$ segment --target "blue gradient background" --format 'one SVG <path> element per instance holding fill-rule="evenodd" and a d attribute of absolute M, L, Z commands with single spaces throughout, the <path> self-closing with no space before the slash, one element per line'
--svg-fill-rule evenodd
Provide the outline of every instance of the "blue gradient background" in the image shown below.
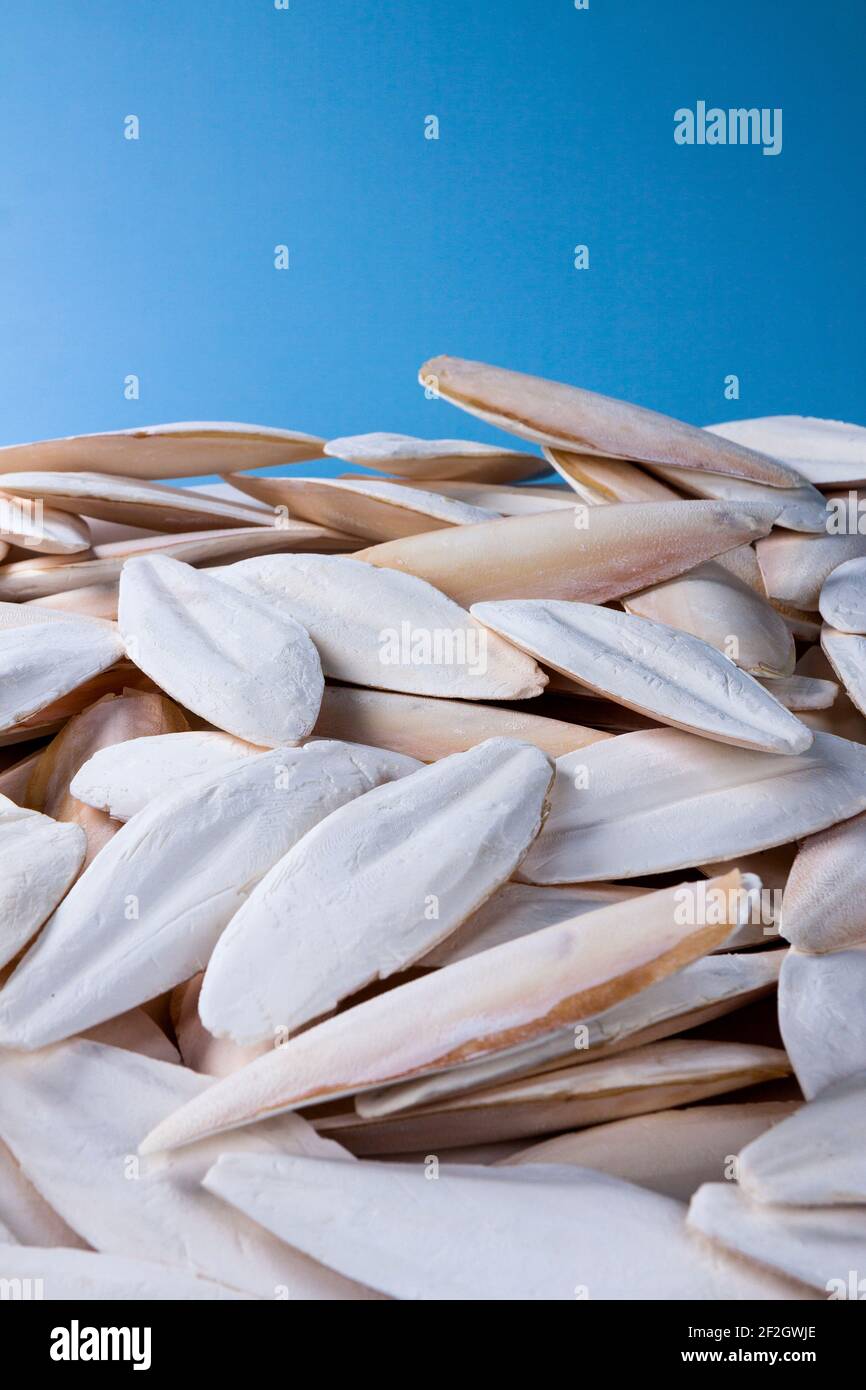
<path fill-rule="evenodd" d="M 698 423 L 785 411 L 866 421 L 864 346 L 864 6 L 861 0 L 594 1 L 579 13 L 571 0 L 293 0 L 285 13 L 268 0 L 38 0 L 5 0 L 0 49 L 0 270 L 3 310 L 0 338 L 0 443 L 186 418 L 258 421 L 330 435 L 378 429 L 496 439 L 496 432 L 423 395 L 414 378 L 422 360 L 441 351 L 489 360 L 632 399 Z M 783 107 L 785 148 L 776 159 L 753 147 L 677 147 L 672 113 L 701 99 L 723 106 Z M 573 270 L 573 246 L 590 244 L 591 270 Z M 141 140 L 123 139 L 123 119 L 132 112 L 141 119 Z M 424 117 L 436 113 L 442 125 L 439 142 L 424 140 Z M 274 245 L 290 246 L 291 270 L 273 269 Z M 141 376 L 140 401 L 122 396 L 127 372 Z M 724 400 L 725 374 L 740 376 L 741 400 Z"/>

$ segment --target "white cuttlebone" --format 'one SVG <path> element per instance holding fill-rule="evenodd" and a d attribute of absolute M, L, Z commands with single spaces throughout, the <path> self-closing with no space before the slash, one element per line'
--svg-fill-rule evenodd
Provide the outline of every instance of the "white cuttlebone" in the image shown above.
<path fill-rule="evenodd" d="M 794 862 L 784 894 L 780 928 L 782 935 L 801 951 L 820 954 L 866 944 L 866 816 L 858 815 L 804 841 Z"/>
<path fill-rule="evenodd" d="M 718 438 L 697 427 L 631 403 L 566 384 L 456 357 L 440 356 L 424 362 L 419 372 L 420 383 L 433 388 L 438 396 L 493 425 L 538 444 L 638 462 L 676 466 L 728 474 L 777 487 L 798 486 L 802 480 L 793 469 L 765 455 Z"/>
<path fill-rule="evenodd" d="M 866 997 L 866 944 L 818 955 L 792 949 L 786 953 L 779 981 L 779 1024 L 784 1043 L 803 1093 L 809 1101 L 834 1083 L 866 1070 L 866 1012 L 862 1003 Z"/>
<path fill-rule="evenodd" d="M 779 527 L 799 532 L 820 533 L 826 529 L 827 513 L 825 498 L 812 484 L 804 480 L 799 487 L 781 489 L 719 474 L 687 468 L 656 467 L 652 470 L 661 477 L 686 493 L 717 500 L 758 501 L 772 501 L 783 507 L 775 523 Z"/>
<path fill-rule="evenodd" d="M 557 759 L 550 815 L 518 872 L 521 881 L 545 884 L 615 880 L 679 869 L 711 860 L 731 859 L 811 834 L 866 809 L 866 747 L 816 732 L 811 749 L 791 757 L 723 746 L 670 728 L 631 732 Z"/>
<path fill-rule="evenodd" d="M 172 1021 L 184 1065 L 198 1073 L 214 1077 L 228 1076 L 274 1047 L 274 1039 L 249 1047 L 241 1047 L 227 1039 L 217 1039 L 205 1029 L 198 1012 L 198 1005 L 203 977 L 202 971 L 177 988 L 172 997 Z"/>
<path fill-rule="evenodd" d="M 840 632 L 826 626 L 821 629 L 821 647 L 852 702 L 862 714 L 866 714 L 866 636 Z"/>
<path fill-rule="evenodd" d="M 220 473 L 238 469 L 271 466 L 321 457 L 324 440 L 316 436 L 262 425 L 220 421 L 201 422 L 173 422 L 118 431 L 66 437 L 0 448 L 0 473 L 27 470 L 99 471 L 134 478 L 173 478 Z"/>
<path fill-rule="evenodd" d="M 143 1141 L 143 1152 L 181 1145 L 205 1134 L 250 1123 L 265 1112 L 274 1113 L 394 1083 L 504 1051 L 612 1007 L 724 943 L 738 921 L 740 876 L 736 871 L 712 885 L 732 907 L 724 923 L 708 922 L 697 912 L 698 896 L 694 884 L 658 891 L 635 903 L 615 904 L 438 970 L 371 998 L 293 1037 L 167 1120 Z"/>
<path fill-rule="evenodd" d="M 833 571 L 848 561 L 866 556 L 866 534 L 834 534 L 815 536 L 777 532 L 756 541 L 756 551 L 769 597 L 791 607 L 811 612 L 818 611 L 822 589 Z"/>
<path fill-rule="evenodd" d="M 94 1249 L 113 1255 L 152 1259 L 263 1298 L 276 1298 L 281 1285 L 290 1298 L 351 1298 L 365 1292 L 331 1274 L 246 1221 L 238 1222 L 200 1186 L 202 1177 L 221 1152 L 243 1150 L 272 1154 L 301 1153 L 330 1156 L 351 1166 L 340 1150 L 323 1142 L 299 1116 L 286 1117 L 252 1131 L 147 1162 L 134 1156 L 138 1138 L 158 1119 L 214 1083 L 186 1069 L 88 1041 L 78 1040 L 31 1055 L 0 1052 L 0 1133 L 33 1185 Z"/>
<path fill-rule="evenodd" d="M 485 629 L 464 610 L 431 585 L 415 577 L 377 568 L 344 556 L 286 555 L 257 558 L 214 571 L 219 579 L 236 590 L 267 602 L 275 612 L 288 615 L 306 628 L 316 645 L 325 675 L 358 684 L 424 695 L 480 699 L 523 699 L 540 694 L 547 680 L 534 661 Z M 422 660 L 414 661 L 412 646 L 416 636 L 430 640 L 442 633 L 442 657 L 437 661 L 435 645 L 421 652 Z"/>
<path fill-rule="evenodd" d="M 238 1155 L 220 1159 L 204 1179 L 206 1188 L 291 1244 L 347 1275 L 402 1300 L 492 1300 L 657 1299 L 787 1299 L 799 1296 L 789 1285 L 743 1262 L 716 1255 L 688 1236 L 682 1204 L 590 1170 L 544 1165 L 512 1169 L 456 1165 L 440 1172 L 437 1182 L 427 1181 L 422 1163 L 405 1167 L 359 1162 L 344 1168 L 329 1160 Z"/>
<path fill-rule="evenodd" d="M 70 791 L 78 799 L 120 821 L 127 821 L 157 797 L 176 788 L 184 779 L 210 772 L 216 774 L 221 767 L 231 765 L 241 758 L 261 754 L 263 748 L 225 733 L 208 731 L 190 731 L 155 735 L 131 739 L 100 750 L 85 762 L 70 783 Z"/>
<path fill-rule="evenodd" d="M 403 478 L 401 486 L 433 490 L 440 495 L 503 515 L 523 515 L 574 507 L 572 490 L 560 485 L 531 484 L 523 486 L 487 483 L 481 481 L 441 480 L 412 480 Z M 358 480 L 359 475 L 341 475 L 351 481 Z"/>
<path fill-rule="evenodd" d="M 618 1055 L 567 1068 L 558 1068 L 434 1102 L 426 1106 L 379 1119 L 344 1115 L 315 1119 L 318 1132 L 336 1138 L 358 1156 L 441 1150 L 466 1145 L 530 1138 L 690 1103 L 785 1076 L 791 1069 L 783 1050 L 749 1044 L 675 1039 L 644 1045 Z"/>
<path fill-rule="evenodd" d="M 792 675 L 781 677 L 762 677 L 759 682 L 772 696 L 790 710 L 805 711 L 831 708 L 839 692 L 839 685 L 834 681 Z"/>
<path fill-rule="evenodd" d="M 242 497 L 232 502 L 197 493 L 194 489 L 176 487 L 105 473 L 72 473 L 41 471 L 0 474 L 4 488 L 26 499 L 44 500 L 58 510 L 121 522 L 162 532 L 181 531 L 238 525 L 270 525 L 272 518 L 246 503 Z"/>
<path fill-rule="evenodd" d="M 739 1182 L 744 1192 L 753 1200 L 775 1205 L 816 1206 L 831 1205 L 866 1206 L 866 1070 L 829 1087 L 796 1111 L 774 1134 L 757 1137 L 740 1153 Z"/>
<path fill-rule="evenodd" d="M 692 1198 L 687 1217 L 688 1227 L 713 1241 L 716 1247 L 758 1263 L 765 1268 L 819 1291 L 823 1297 L 861 1297 L 858 1292 L 848 1292 L 850 1270 L 862 1270 L 866 1238 L 866 1209 L 846 1210 L 821 1207 L 787 1208 L 770 1206 L 749 1201 L 733 1182 L 704 1184 Z"/>
<path fill-rule="evenodd" d="M 293 743 L 308 735 L 315 725 L 325 684 L 318 653 L 306 629 L 286 614 L 178 561 L 162 555 L 128 560 L 120 577 L 119 626 L 129 657 L 168 694 L 217 727 L 253 743 L 274 746 Z"/>
<path fill-rule="evenodd" d="M 37 609 L 14 601 L 1 601 L 0 606 L 0 632 L 26 627 L 37 626 L 63 621 L 79 620 L 79 615 L 53 610 L 49 607 Z M 103 622 L 102 628 L 117 631 L 114 622 Z"/>
<path fill-rule="evenodd" d="M 714 955 L 700 959 L 604 1012 L 522 1047 L 399 1085 L 365 1092 L 356 1098 L 356 1114 L 366 1118 L 386 1116 L 517 1078 L 563 1067 L 589 1063 L 625 1049 L 660 1040 L 713 1019 L 760 998 L 776 986 L 783 952 L 772 951 L 748 955 Z"/>
<path fill-rule="evenodd" d="M 605 740 L 612 735 L 587 726 L 503 706 L 404 693 L 326 684 L 314 737 L 348 738 L 401 752 L 428 762 L 468 749 L 489 737 L 509 737 L 534 744 L 553 758 L 580 747 Z"/>
<path fill-rule="evenodd" d="M 199 1004 L 201 1020 L 210 1032 L 244 1045 L 274 1037 L 280 1028 L 291 1031 L 333 1009 L 341 1000 L 377 979 L 384 979 L 408 967 L 447 937 L 513 874 L 544 820 L 553 773 L 551 761 L 536 747 L 508 739 L 491 739 L 464 753 L 452 755 L 338 809 L 307 834 L 262 880 L 226 929 L 207 966 Z"/>
<path fill-rule="evenodd" d="M 159 1025 L 144 1008 L 137 1007 L 91 1028 L 81 1035 L 89 1040 L 124 1049 L 161 1061 L 178 1064 L 181 1060 L 179 1051 Z"/>
<path fill-rule="evenodd" d="M 834 569 L 825 581 L 820 593 L 819 606 L 821 615 L 828 626 L 845 633 L 866 634 L 866 556 L 848 561 Z"/>
<path fill-rule="evenodd" d="M 794 639 L 784 619 L 759 592 L 723 565 L 726 557 L 722 556 L 715 561 L 700 565 L 687 573 L 624 598 L 623 605 L 628 613 L 668 625 L 702 640 L 727 656 L 739 667 L 756 676 L 779 676 L 792 674 L 796 657 Z"/>
<path fill-rule="evenodd" d="M 51 507 L 42 506 L 35 510 L 31 499 L 14 497 L 5 492 L 0 494 L 0 534 L 4 545 L 13 545 L 30 551 L 59 555 L 74 554 L 88 551 L 91 544 L 91 535 L 87 522 L 82 518 Z"/>
<path fill-rule="evenodd" d="M 423 966 L 440 968 L 562 921 L 568 920 L 611 903 L 644 896 L 650 890 L 614 885 L 546 887 L 509 882 L 503 885 L 449 937 L 425 955 L 420 962 Z"/>
<path fill-rule="evenodd" d="M 160 1262 L 115 1256 L 81 1249 L 37 1248 L 16 1245 L 0 1244 L 0 1283 L 25 1290 L 21 1297 L 50 1301 L 173 1301 L 234 1300 L 250 1297 L 212 1281 L 185 1274 Z"/>
<path fill-rule="evenodd" d="M 0 729 L 10 729 L 44 709 L 61 697 L 112 666 L 124 656 L 123 642 L 113 626 L 88 619 L 71 618 L 60 620 L 27 621 L 25 626 L 8 627 L 0 631 Z"/>
<path fill-rule="evenodd" d="M 83 862 L 86 850 L 86 834 L 79 826 L 56 821 L 49 817 L 21 807 L 6 797 L 0 796 L 0 967 L 9 963 L 29 941 L 55 909 L 73 882 Z"/>
<path fill-rule="evenodd" d="M 821 486 L 846 483 L 866 482 L 866 427 L 839 421 L 793 415 L 763 417 L 706 426 L 710 432 L 748 448 L 753 448 L 783 461 L 812 483 Z"/>
<path fill-rule="evenodd" d="M 633 615 L 587 604 L 549 600 L 517 600 L 472 605 L 471 614 L 544 664 L 633 709 L 690 732 L 743 747 L 790 754 L 804 752 L 812 743 L 812 733 L 751 677 L 706 643 L 674 628 Z"/>
<path fill-rule="evenodd" d="M 447 439 L 424 439 L 398 433 L 375 432 L 352 436 L 345 436 L 328 441 L 323 448 L 325 456 L 345 460 L 355 465 L 417 479 L 479 479 L 488 482 L 513 482 L 547 472 L 545 462 L 536 455 L 474 441 Z"/>
<path fill-rule="evenodd" d="M 58 595 L 70 594 L 85 588 L 98 598 L 104 608 L 106 588 L 116 585 L 126 560 L 148 554 L 163 554 L 201 567 L 238 561 L 266 553 L 304 550 L 341 551 L 357 549 L 363 542 L 308 523 L 291 521 L 279 526 L 239 526 L 226 530 L 202 530 L 188 533 L 148 536 L 141 540 L 124 541 L 97 546 L 91 559 L 68 557 L 65 563 L 50 563 L 55 557 L 35 558 L 0 566 L 0 598 L 17 602 L 54 601 Z"/>
<path fill-rule="evenodd" d="M 331 478 L 262 477 L 233 474 L 230 479 L 241 491 L 287 511 L 288 515 L 327 526 L 373 541 L 386 540 L 452 525 L 471 525 L 493 519 L 500 514 L 494 510 L 468 504 L 432 491 L 407 488 L 398 483 L 376 479 L 346 480 Z"/>
<path fill-rule="evenodd" d="M 771 1101 L 702 1105 L 635 1116 L 544 1140 L 499 1161 L 503 1167 L 545 1163 L 568 1164 L 594 1169 L 686 1203 L 701 1184 L 728 1179 L 740 1150 L 797 1111 L 797 1102 Z"/>
<path fill-rule="evenodd" d="M 84 1248 L 86 1243 L 47 1202 L 25 1175 L 16 1159 L 4 1142 L 0 1138 L 0 1228 L 5 1228 L 11 1241 L 26 1246 Z"/>
<path fill-rule="evenodd" d="M 717 555 L 769 534 L 777 511 L 769 505 L 679 500 L 659 503 L 627 503 L 590 507 L 576 502 L 572 516 L 566 511 L 503 518 L 468 527 L 451 527 L 356 550 L 357 560 L 424 579 L 465 607 L 479 601 L 525 598 L 561 599 L 603 603 L 672 578 Z"/>
<path fill-rule="evenodd" d="M 0 1045 L 31 1049 L 70 1036 L 158 996 L 203 968 L 220 934 L 260 878 L 318 821 L 347 801 L 384 781 L 416 770 L 415 760 L 362 746 L 321 741 L 299 749 L 279 749 L 240 759 L 234 766 L 187 780 L 149 805 L 118 830 L 81 877 L 0 993 Z"/>

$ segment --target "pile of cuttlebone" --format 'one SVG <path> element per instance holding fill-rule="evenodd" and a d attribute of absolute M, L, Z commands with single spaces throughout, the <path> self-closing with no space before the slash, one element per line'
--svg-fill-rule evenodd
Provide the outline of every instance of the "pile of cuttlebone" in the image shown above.
<path fill-rule="evenodd" d="M 866 500 L 866 428 L 818 419 L 778 416 L 699 429 L 622 401 L 479 363 L 441 356 L 420 370 L 427 392 L 518 438 L 519 448 L 379 433 L 330 440 L 255 425 L 178 424 L 0 448 L 0 1279 L 42 1280 L 48 1298 L 812 1299 L 830 1296 L 866 1258 L 866 534 L 828 525 L 829 499 Z M 342 477 L 301 476 L 307 460 L 342 460 Z M 211 474 L 220 484 L 167 485 Z"/>

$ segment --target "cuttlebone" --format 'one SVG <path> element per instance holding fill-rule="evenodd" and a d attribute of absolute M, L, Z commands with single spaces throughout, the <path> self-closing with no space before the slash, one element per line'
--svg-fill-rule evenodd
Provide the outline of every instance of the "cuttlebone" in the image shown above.
<path fill-rule="evenodd" d="M 49 554 L 61 555 L 74 554 L 88 551 L 91 544 L 91 534 L 87 523 L 83 518 L 43 504 L 34 510 L 31 499 L 14 497 L 3 491 L 0 495 L 0 532 L 4 545 L 13 544 L 26 550 Z"/>
<path fill-rule="evenodd" d="M 240 469 L 277 465 L 321 457 L 324 440 L 315 436 L 263 425 L 218 421 L 202 422 L 174 422 L 110 432 L 81 435 L 22 444 L 0 449 L 0 474 L 23 470 L 99 471 L 134 478 L 172 478 L 223 473 Z"/>
<path fill-rule="evenodd" d="M 679 499 L 680 494 L 634 464 L 624 460 L 568 451 L 545 446 L 542 451 L 555 470 L 588 505 L 605 505 L 617 502 L 641 502 Z"/>
<path fill-rule="evenodd" d="M 86 836 L 81 827 L 56 821 L 50 817 L 19 806 L 5 796 L 0 796 L 0 967 L 8 964 L 35 934 L 57 906 L 73 882 L 83 862 L 86 850 Z"/>
<path fill-rule="evenodd" d="M 821 631 L 821 647 L 850 699 L 861 713 L 866 714 L 866 636 L 837 631 L 825 625 Z"/>
<path fill-rule="evenodd" d="M 833 420 L 793 415 L 784 415 L 741 420 L 706 426 L 710 432 L 747 448 L 758 450 L 784 462 L 812 483 L 821 486 L 849 483 L 866 482 L 866 430 L 863 426 Z"/>
<path fill-rule="evenodd" d="M 159 532 L 188 531 L 218 527 L 269 525 L 273 519 L 266 513 L 249 505 L 240 497 L 234 502 L 198 493 L 189 487 L 175 487 L 103 473 L 40 472 L 0 474 L 4 487 L 25 499 L 44 500 L 57 510 L 149 528 Z"/>
<path fill-rule="evenodd" d="M 205 1177 L 205 1187 L 287 1242 L 345 1274 L 402 1300 L 453 1300 L 696 1299 L 787 1299 L 801 1296 L 792 1286 L 749 1265 L 709 1251 L 688 1235 L 682 1204 L 592 1170 L 545 1165 L 508 1168 L 456 1165 L 439 1172 L 438 1181 L 426 1181 L 424 1164 L 399 1167 L 363 1161 L 344 1165 L 330 1160 L 252 1155 L 222 1157 Z"/>
<path fill-rule="evenodd" d="M 536 455 L 474 441 L 449 439 L 424 439 L 398 433 L 374 432 L 353 436 L 345 436 L 328 441 L 323 448 L 325 456 L 344 460 L 352 464 L 412 479 L 476 479 L 491 483 L 511 483 L 546 472 L 544 461 Z"/>
<path fill-rule="evenodd" d="M 632 1117 L 546 1139 L 499 1161 L 502 1167 L 544 1163 L 567 1164 L 594 1169 L 686 1203 L 701 1184 L 723 1180 L 734 1169 L 737 1155 L 743 1147 L 778 1125 L 797 1110 L 797 1102 L 752 1102 L 700 1105 Z"/>
<path fill-rule="evenodd" d="M 16 1159 L 4 1142 L 0 1138 L 0 1228 L 5 1227 L 10 1240 L 23 1246 L 83 1248 L 87 1244 L 45 1200 L 25 1175 Z"/>
<path fill-rule="evenodd" d="M 845 534 L 811 535 L 777 532 L 757 541 L 756 546 L 758 560 L 770 599 L 806 612 L 819 610 L 820 596 L 827 579 L 836 568 L 849 561 L 866 556 L 866 536 L 858 533 Z"/>
<path fill-rule="evenodd" d="M 774 677 L 760 677 L 760 684 L 776 699 L 788 709 L 794 711 L 811 711 L 831 708 L 839 692 L 839 684 L 831 680 L 811 678 L 799 675 Z"/>
<path fill-rule="evenodd" d="M 107 695 L 70 719 L 45 749 L 28 783 L 27 805 L 57 820 L 81 825 L 87 837 L 86 866 L 118 829 L 118 823 L 102 810 L 85 804 L 76 797 L 71 786 L 79 769 L 99 748 L 124 746 L 125 740 L 144 735 L 170 733 L 188 728 L 187 720 L 179 708 L 163 694 L 129 690 L 120 695 Z"/>
<path fill-rule="evenodd" d="M 351 1114 L 315 1119 L 318 1131 L 339 1140 L 360 1156 L 443 1150 L 474 1144 L 528 1138 L 677 1106 L 783 1077 L 791 1071 L 783 1049 L 714 1041 L 668 1039 L 587 1063 L 554 1069 L 432 1102 L 420 1108 L 381 1118 L 362 1119 Z"/>
<path fill-rule="evenodd" d="M 866 816 L 861 814 L 803 841 L 793 865 L 783 896 L 780 933 L 800 951 L 820 954 L 866 944 Z"/>
<path fill-rule="evenodd" d="M 699 909 L 697 886 L 690 883 L 610 906 L 481 953 L 380 994 L 301 1033 L 216 1086 L 211 1093 L 171 1117 L 144 1141 L 147 1151 L 184 1144 L 204 1134 L 252 1122 L 260 1116 L 371 1089 L 470 1061 L 535 1039 L 610 1008 L 724 943 L 739 920 L 741 876 L 735 871 L 711 884 L 729 909 L 721 921 L 707 922 Z"/>
<path fill-rule="evenodd" d="M 405 487 L 396 482 L 377 479 L 349 480 L 326 478 L 263 477 L 234 474 L 229 479 L 237 488 L 293 516 L 376 542 L 454 525 L 472 525 L 495 518 L 499 514 L 494 510 L 469 504 L 434 492 Z"/>
<path fill-rule="evenodd" d="M 178 1064 L 181 1060 L 179 1050 L 145 1008 L 137 1007 L 87 1030 L 82 1036 L 93 1041 L 120 1048 L 162 1061 Z"/>
<path fill-rule="evenodd" d="M 161 1262 L 122 1257 L 80 1249 L 44 1248 L 0 1244 L 0 1285 L 32 1290 L 31 1296 L 46 1301 L 175 1301 L 234 1300 L 252 1297 L 212 1281 L 185 1274 Z"/>
<path fill-rule="evenodd" d="M 274 613 L 286 615 L 304 626 L 316 644 L 325 675 L 361 685 L 425 695 L 475 699 L 525 699 L 541 693 L 547 680 L 534 661 L 488 631 L 442 592 L 413 576 L 376 568 L 345 556 L 287 555 L 256 558 L 217 570 L 217 577 L 235 590 L 266 602 Z"/>
<path fill-rule="evenodd" d="M 866 556 L 847 561 L 832 571 L 824 582 L 819 599 L 820 614 L 829 626 L 844 633 L 866 634 Z"/>
<path fill-rule="evenodd" d="M 165 555 L 128 560 L 121 575 L 118 624 L 130 659 L 173 698 L 215 726 L 252 743 L 275 746 L 293 743 L 310 734 L 318 715 L 324 684 L 319 655 L 306 629 L 287 614 Z"/>
<path fill-rule="evenodd" d="M 103 584 L 86 585 L 79 588 L 28 600 L 16 605 L 36 616 L 50 614 L 57 616 L 78 616 L 113 621 L 117 618 L 118 581 Z"/>
<path fill-rule="evenodd" d="M 715 436 L 699 428 L 648 409 L 615 398 L 554 381 L 456 357 L 438 356 L 422 364 L 418 379 L 440 397 L 495 426 L 535 443 L 582 453 L 726 474 L 779 488 L 798 487 L 803 481 L 798 473 L 776 459 Z"/>
<path fill-rule="evenodd" d="M 792 949 L 786 953 L 779 981 L 779 1024 L 783 1040 L 802 1090 L 808 1101 L 837 1082 L 866 1071 L 866 1013 L 862 1007 L 866 994 L 866 944 L 818 955 Z"/>
<path fill-rule="evenodd" d="M 739 1182 L 744 1192 L 754 1200 L 775 1205 L 810 1206 L 866 1206 L 866 1071 L 829 1087 L 800 1108 L 773 1133 L 760 1136 L 742 1150 L 739 1160 Z"/>
<path fill-rule="evenodd" d="M 364 542 L 309 523 L 288 521 L 279 526 L 241 526 L 225 530 L 202 530 L 188 533 L 149 536 L 141 540 L 126 540 L 95 547 L 94 558 L 65 557 L 65 563 L 49 563 L 58 557 L 33 558 L 0 566 L 0 596 L 16 602 L 55 601 L 60 595 L 69 595 L 67 603 L 73 604 L 72 593 L 84 589 L 98 599 L 101 608 L 105 607 L 105 590 L 114 587 L 127 560 L 146 554 L 164 554 L 194 565 L 205 566 L 238 561 L 265 553 L 306 550 L 342 552 L 360 547 Z"/>
<path fill-rule="evenodd" d="M 88 621 L 102 622 L 102 626 L 116 632 L 116 624 L 112 621 L 92 618 L 88 615 L 82 615 L 53 609 L 49 606 L 36 607 L 14 601 L 0 601 L 0 631 L 11 629 L 64 621 L 82 621 L 86 616 Z"/>
<path fill-rule="evenodd" d="M 614 885 L 547 887 L 510 882 L 504 884 L 449 937 L 426 954 L 420 963 L 427 967 L 439 968 L 496 946 L 613 903 L 641 897 L 651 890 Z"/>
<path fill-rule="evenodd" d="M 784 619 L 761 594 L 724 566 L 724 557 L 701 565 L 683 575 L 624 598 L 623 604 L 627 612 L 665 624 L 705 641 L 734 661 L 736 665 L 756 676 L 779 676 L 792 674 L 796 658 L 794 638 Z M 739 547 L 733 554 L 739 554 L 745 547 Z"/>
<path fill-rule="evenodd" d="M 452 755 L 338 809 L 307 834 L 263 879 L 226 929 L 206 969 L 199 1005 L 201 1020 L 210 1033 L 245 1045 L 262 1041 L 281 1028 L 291 1031 L 322 1015 L 365 985 L 403 970 L 445 939 L 513 874 L 544 820 L 553 772 L 551 761 L 536 747 L 508 739 L 491 739 L 464 753 Z M 442 833 L 449 820 L 460 830 L 455 834 Z"/>
<path fill-rule="evenodd" d="M 716 1247 L 756 1262 L 764 1268 L 820 1291 L 823 1296 L 848 1297 L 849 1270 L 862 1269 L 866 1237 L 866 1209 L 846 1210 L 823 1207 L 783 1208 L 750 1201 L 733 1182 L 704 1184 L 693 1197 L 688 1212 L 688 1227 L 712 1240 Z M 797 1298 L 809 1297 L 801 1291 Z"/>
<path fill-rule="evenodd" d="M 411 480 L 403 478 L 400 482 L 401 486 L 414 489 L 431 490 L 444 497 L 449 497 L 469 505 L 486 509 L 499 515 L 520 515 L 574 507 L 574 497 L 571 489 L 560 484 L 520 486 L 487 483 L 480 481 Z M 340 475 L 350 481 L 358 480 L 363 474 Z"/>
<path fill-rule="evenodd" d="M 70 618 L 58 621 L 42 620 L 0 630 L 0 729 L 10 729 L 44 709 L 61 697 L 112 666 L 124 657 L 124 648 L 119 634 L 113 625 L 83 618 Z"/>
<path fill-rule="evenodd" d="M 673 729 L 650 729 L 632 732 L 557 759 L 550 815 L 517 874 L 522 881 L 549 884 L 630 878 L 748 854 L 812 834 L 866 809 L 866 747 L 827 734 L 815 733 L 812 745 L 805 753 L 783 756 L 726 746 Z"/>
<path fill-rule="evenodd" d="M 108 1254 L 156 1260 L 184 1272 L 216 1280 L 235 1289 L 273 1300 L 282 1286 L 290 1298 L 347 1298 L 363 1293 L 267 1235 L 259 1227 L 232 1217 L 200 1184 L 206 1172 L 222 1152 L 240 1149 L 256 1152 L 328 1154 L 351 1166 L 334 1145 L 327 1148 L 300 1117 L 290 1116 L 250 1132 L 147 1162 L 135 1157 L 136 1142 L 147 1128 L 182 1102 L 202 1093 L 212 1083 L 181 1067 L 89 1041 L 77 1040 L 33 1054 L 0 1053 L 0 1133 L 33 1185 L 94 1249 Z"/>
<path fill-rule="evenodd" d="M 160 795 L 172 790 L 186 778 L 217 771 L 222 767 L 232 765 L 240 758 L 256 755 L 264 751 L 261 747 L 224 733 L 211 731 L 180 731 L 132 738 L 97 751 L 81 766 L 70 784 L 70 790 L 76 798 L 122 822 L 127 821 Z"/>
<path fill-rule="evenodd" d="M 274 1046 L 274 1039 L 249 1047 L 241 1047 L 226 1039 L 217 1039 L 205 1029 L 198 1012 L 198 1004 L 204 972 L 200 972 L 173 991 L 171 1002 L 171 1019 L 184 1065 L 199 1073 L 214 1077 L 226 1076 L 251 1062 Z"/>
<path fill-rule="evenodd" d="M 322 740 L 303 747 L 271 750 L 190 779 L 155 800 L 124 825 L 90 864 L 0 993 L 0 1045 L 31 1050 L 69 1036 L 157 996 L 203 969 L 220 934 L 259 880 L 315 824 L 339 806 L 388 779 L 403 776 L 420 766 L 399 754 Z"/>
<path fill-rule="evenodd" d="M 463 752 L 490 737 L 506 737 L 532 743 L 553 758 L 580 747 L 605 740 L 612 735 L 587 726 L 503 706 L 381 690 L 326 684 L 314 737 L 350 738 L 376 746 L 390 748 L 430 762 L 457 752 Z"/>
<path fill-rule="evenodd" d="M 621 1051 L 660 1040 L 709 1021 L 764 996 L 776 986 L 783 952 L 772 951 L 745 955 L 713 955 L 698 960 L 601 1013 L 528 1044 L 399 1085 L 361 1093 L 355 1100 L 356 1113 L 365 1119 L 386 1116 L 524 1076 L 595 1061 Z"/>
<path fill-rule="evenodd" d="M 784 489 L 696 469 L 656 466 L 652 470 L 665 480 L 686 493 L 720 500 L 757 501 L 771 501 L 783 507 L 775 525 L 789 530 L 811 533 L 821 533 L 826 529 L 827 515 L 826 498 L 812 484 L 804 480 L 798 486 Z"/>
<path fill-rule="evenodd" d="M 571 515 L 567 510 L 503 518 L 469 527 L 453 527 L 357 550 L 355 558 L 383 568 L 413 574 L 429 582 L 465 606 L 485 600 L 526 598 L 569 599 L 602 603 L 673 577 L 715 556 L 767 535 L 778 512 L 769 505 L 680 500 L 654 503 L 624 503 L 590 507 L 577 502 Z"/>
<path fill-rule="evenodd" d="M 471 615 L 542 662 L 593 690 L 663 722 L 726 743 L 776 753 L 800 754 L 811 745 L 813 733 L 753 679 L 710 645 L 677 629 L 630 614 L 586 604 L 551 600 L 520 600 L 472 605 Z"/>

